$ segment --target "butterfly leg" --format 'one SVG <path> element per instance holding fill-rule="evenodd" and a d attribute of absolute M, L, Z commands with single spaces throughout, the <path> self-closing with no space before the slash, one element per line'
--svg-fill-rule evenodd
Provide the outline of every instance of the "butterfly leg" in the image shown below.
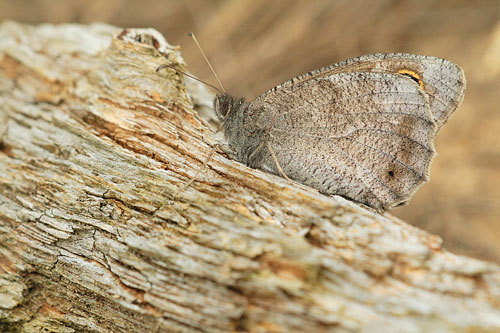
<path fill-rule="evenodd" d="M 286 174 L 282 168 L 275 154 L 275 153 L 270 144 L 269 141 L 265 141 L 266 144 L 269 151 L 278 170 L 282 177 L 286 179 L 288 182 L 293 183 L 292 181 Z"/>
<path fill-rule="evenodd" d="M 248 162 L 247 164 L 252 167 L 256 167 L 255 166 L 252 162 L 260 151 L 265 147 L 266 141 L 262 141 L 256 149 L 250 154 L 248 158 Z"/>
<path fill-rule="evenodd" d="M 192 179 L 190 180 L 184 185 L 175 192 L 173 197 L 177 199 L 178 194 L 179 194 L 188 188 L 197 180 L 199 175 L 200 175 L 201 171 L 207 167 L 218 146 L 218 144 L 215 144 L 212 148 L 210 152 L 203 163 L 202 167 L 199 168 L 196 172 Z"/>

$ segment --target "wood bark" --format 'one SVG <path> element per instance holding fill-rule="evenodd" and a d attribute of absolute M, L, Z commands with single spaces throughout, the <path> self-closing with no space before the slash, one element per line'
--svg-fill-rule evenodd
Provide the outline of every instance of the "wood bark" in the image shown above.
<path fill-rule="evenodd" d="M 6 21 L 0 27 L 0 327 L 1 331 L 106 332 L 205 332 L 448 331 L 500 331 L 500 271 L 497 265 L 450 253 L 442 248 L 440 238 L 410 226 L 389 214 L 381 215 L 338 197 L 326 197 L 313 190 L 231 161 L 219 148 L 205 167 L 204 161 L 219 140 L 194 109 L 203 109 L 210 117 L 210 95 L 194 83 L 185 84 L 181 75 L 172 70 L 155 71 L 162 63 L 185 68 L 179 49 L 169 45 L 158 32 L 151 29 L 122 29 L 102 24 L 29 26 Z M 195 177 L 196 181 L 186 189 L 184 185 Z"/>

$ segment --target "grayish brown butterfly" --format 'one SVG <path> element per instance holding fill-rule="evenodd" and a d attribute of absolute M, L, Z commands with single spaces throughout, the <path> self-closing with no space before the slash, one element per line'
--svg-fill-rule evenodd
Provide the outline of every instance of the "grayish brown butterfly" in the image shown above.
<path fill-rule="evenodd" d="M 466 81 L 463 70 L 459 66 L 440 58 L 407 54 L 372 54 L 348 60 L 316 70 L 290 80 L 264 93 L 250 103 L 223 93 L 214 98 L 216 114 L 223 123 L 223 129 L 233 158 L 252 167 L 287 177 L 314 188 L 327 195 L 339 195 L 372 207 L 379 211 L 387 210 L 407 202 L 421 185 L 429 180 L 430 165 L 436 153 L 433 142 L 437 131 L 444 125 L 463 99 Z"/>

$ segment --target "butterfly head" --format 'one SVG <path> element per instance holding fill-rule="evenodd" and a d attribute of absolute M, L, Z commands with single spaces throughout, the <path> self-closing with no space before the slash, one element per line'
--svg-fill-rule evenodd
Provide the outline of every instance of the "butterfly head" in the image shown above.
<path fill-rule="evenodd" d="M 234 116 L 237 112 L 240 107 L 243 103 L 243 99 L 235 98 L 225 93 L 217 95 L 214 101 L 214 106 L 217 117 L 222 121 L 226 120 L 230 117 Z"/>

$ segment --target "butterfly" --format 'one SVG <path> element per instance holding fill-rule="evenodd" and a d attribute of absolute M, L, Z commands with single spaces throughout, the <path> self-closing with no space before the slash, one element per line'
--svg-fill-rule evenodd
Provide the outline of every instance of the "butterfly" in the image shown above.
<path fill-rule="evenodd" d="M 421 185 L 429 180 L 431 162 L 435 156 L 434 139 L 439 129 L 444 125 L 460 104 L 465 92 L 466 80 L 463 70 L 456 64 L 436 57 L 399 53 L 393 54 L 372 54 L 350 59 L 298 76 L 271 89 L 250 102 L 222 93 L 218 94 L 214 101 L 215 112 L 223 124 L 224 135 L 229 147 L 232 158 L 251 167 L 288 178 L 316 189 L 327 195 L 339 195 L 382 212 L 407 203 Z"/>

